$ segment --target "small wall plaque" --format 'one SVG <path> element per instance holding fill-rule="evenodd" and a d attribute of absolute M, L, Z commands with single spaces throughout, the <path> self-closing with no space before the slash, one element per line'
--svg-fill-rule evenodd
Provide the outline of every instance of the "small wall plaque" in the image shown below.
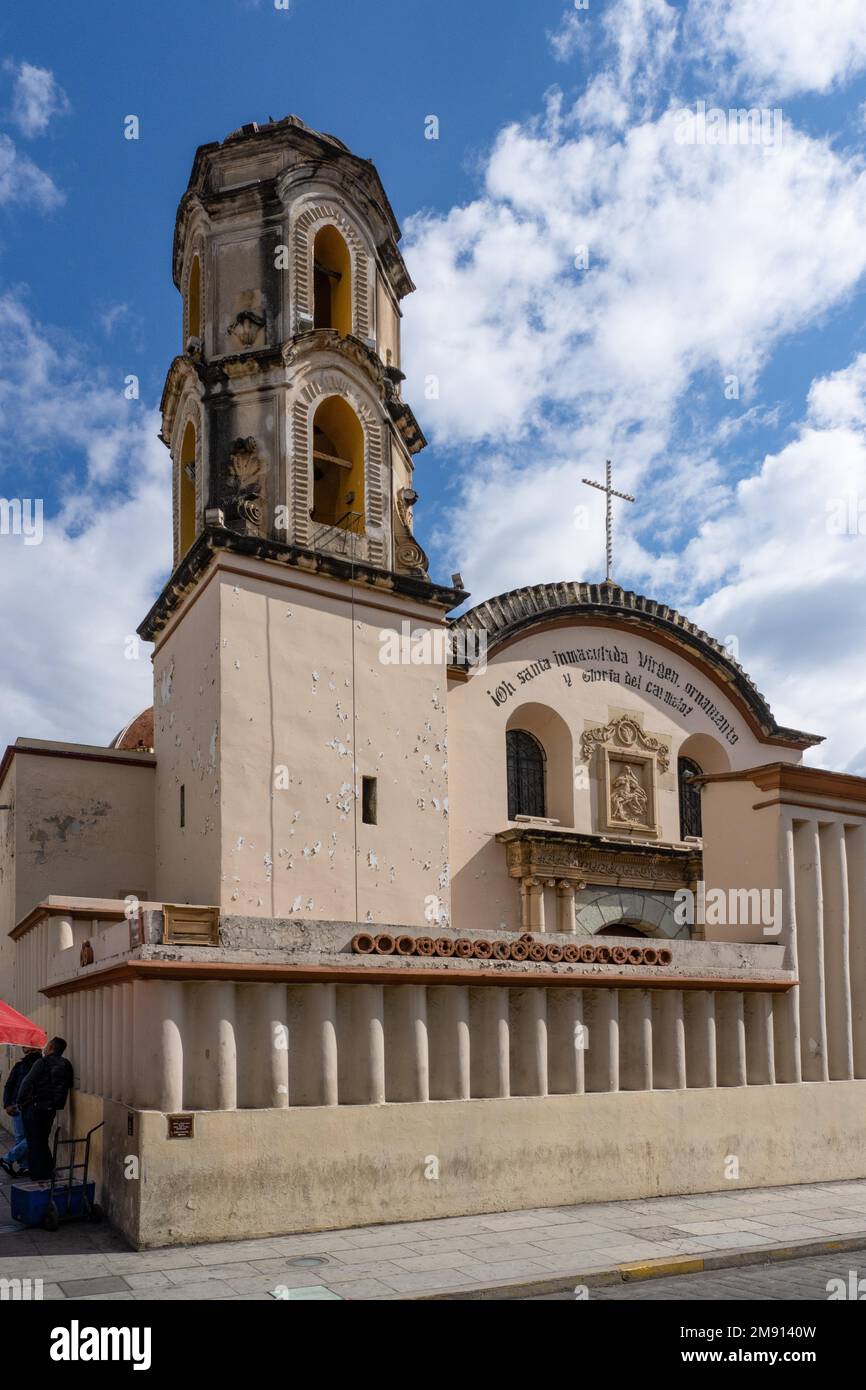
<path fill-rule="evenodd" d="M 194 1114 L 176 1114 L 167 1116 L 168 1126 L 168 1139 L 194 1139 Z"/>

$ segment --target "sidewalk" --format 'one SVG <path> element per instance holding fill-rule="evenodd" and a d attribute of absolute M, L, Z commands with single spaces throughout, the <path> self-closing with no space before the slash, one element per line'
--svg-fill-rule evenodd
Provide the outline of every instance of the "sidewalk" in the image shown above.
<path fill-rule="evenodd" d="M 266 1299 L 281 1286 L 290 1298 L 325 1297 L 355 1299 L 510 1297 L 667 1273 L 792 1257 L 804 1247 L 810 1254 L 866 1247 L 866 1180 L 771 1189 L 741 1189 L 720 1193 L 474 1216 L 135 1253 L 108 1226 L 70 1223 L 55 1233 L 22 1229 L 10 1219 L 7 1175 L 0 1187 L 0 1278 L 42 1278 L 45 1299 L 163 1300 Z"/>

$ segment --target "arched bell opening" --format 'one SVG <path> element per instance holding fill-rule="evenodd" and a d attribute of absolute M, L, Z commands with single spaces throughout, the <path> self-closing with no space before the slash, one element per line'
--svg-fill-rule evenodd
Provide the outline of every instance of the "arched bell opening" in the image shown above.
<path fill-rule="evenodd" d="M 314 328 L 333 328 L 345 337 L 352 333 L 352 280 L 351 257 L 347 244 L 335 227 L 329 225 L 322 228 L 315 237 L 313 257 L 314 299 Z"/>
<path fill-rule="evenodd" d="M 321 404 L 315 414 L 313 429 L 313 504 L 311 516 L 315 523 L 326 526 L 336 526 L 362 534 L 364 530 L 365 448 L 364 431 L 358 416 L 349 404 L 341 397 L 330 397 Z"/>

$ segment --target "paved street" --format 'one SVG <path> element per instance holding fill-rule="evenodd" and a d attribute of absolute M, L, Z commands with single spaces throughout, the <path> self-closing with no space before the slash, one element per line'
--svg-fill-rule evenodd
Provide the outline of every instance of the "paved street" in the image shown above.
<path fill-rule="evenodd" d="M 624 1265 L 662 1259 L 732 1257 L 746 1250 L 768 1250 L 797 1242 L 866 1237 L 866 1181 L 754 1190 L 742 1189 L 709 1194 L 520 1211 L 136 1252 L 106 1224 L 69 1223 L 54 1233 L 21 1227 L 10 1219 L 8 1176 L 0 1184 L 0 1279 L 40 1278 L 45 1299 L 182 1300 L 262 1299 L 310 1297 L 303 1290 L 321 1289 L 320 1297 L 371 1299 L 449 1295 L 506 1284 L 588 1278 Z M 810 1250 L 802 1269 L 786 1264 L 643 1282 L 626 1287 L 592 1287 L 591 1298 L 692 1297 L 691 1288 L 719 1287 L 748 1290 L 762 1280 L 760 1297 L 819 1297 L 828 1277 L 866 1264 L 866 1250 L 831 1255 L 827 1270 Z"/>
<path fill-rule="evenodd" d="M 854 1271 L 859 1279 L 866 1279 L 866 1251 L 786 1261 L 769 1266 L 751 1266 L 621 1284 L 589 1289 L 589 1301 L 685 1300 L 762 1301 L 786 1300 L 801 1301 L 828 1301 L 828 1281 L 841 1278 L 849 1288 L 850 1271 Z M 574 1301 L 574 1292 L 529 1297 L 528 1301 Z"/>

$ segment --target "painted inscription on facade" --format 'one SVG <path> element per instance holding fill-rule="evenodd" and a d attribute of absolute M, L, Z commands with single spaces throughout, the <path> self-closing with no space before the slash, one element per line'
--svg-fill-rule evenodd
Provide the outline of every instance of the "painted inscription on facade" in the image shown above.
<path fill-rule="evenodd" d="M 702 688 L 686 678 L 672 665 L 639 648 L 634 655 L 616 645 L 601 644 L 588 648 L 555 649 L 547 656 L 538 656 L 519 669 L 511 679 L 506 679 L 487 692 L 494 705 L 503 706 L 528 685 L 550 672 L 558 671 L 567 688 L 575 688 L 575 682 L 587 684 L 605 682 L 639 692 L 687 720 L 699 708 L 732 747 L 738 742 L 739 736 L 733 724 Z"/>

